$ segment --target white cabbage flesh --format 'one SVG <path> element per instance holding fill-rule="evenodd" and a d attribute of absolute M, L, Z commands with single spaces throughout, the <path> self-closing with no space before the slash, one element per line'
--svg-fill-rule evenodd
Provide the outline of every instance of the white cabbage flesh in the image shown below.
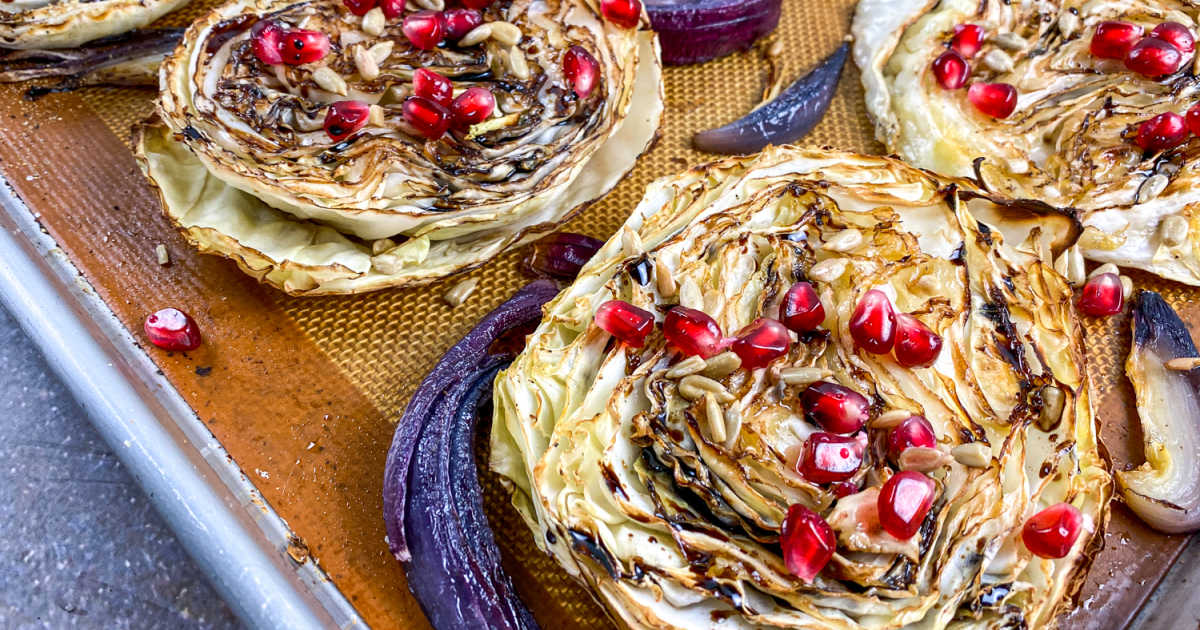
<path fill-rule="evenodd" d="M 1168 110 L 1182 115 L 1200 96 L 1190 54 L 1177 74 L 1156 81 L 1126 70 L 1120 61 L 1098 59 L 1089 53 L 1089 43 L 1099 21 L 1125 20 L 1150 28 L 1166 20 L 1177 20 L 1195 31 L 1196 7 L 1167 0 L 1047 0 L 1006 2 L 995 0 L 860 0 L 854 17 L 855 59 L 862 71 L 868 109 L 875 122 L 877 137 L 892 151 L 915 165 L 955 176 L 972 176 L 979 158 L 978 173 L 987 189 L 1009 196 L 1037 199 L 1057 207 L 1077 208 L 1084 229 L 1079 246 L 1089 259 L 1137 268 L 1192 285 L 1200 285 L 1200 173 L 1196 167 L 1200 141 L 1193 139 L 1173 151 L 1144 154 L 1132 140 L 1138 124 Z M 978 112 L 967 99 L 967 89 L 945 90 L 937 83 L 929 67 L 944 50 L 956 24 L 980 24 L 987 34 L 980 52 L 970 60 L 971 82 L 1004 82 L 1015 86 L 1019 95 L 1015 112 L 1006 119 L 994 119 Z M 1182 217 L 1188 227 L 1186 237 L 1179 240 L 1178 219 L 1164 240 L 1162 225 L 1169 217 Z M 1011 58 L 1013 69 L 999 72 L 983 60 L 996 59 Z"/>
<path fill-rule="evenodd" d="M 514 504 L 525 518 L 538 545 L 587 586 L 621 626 L 633 628 L 965 628 L 1044 627 L 1078 587 L 1106 518 L 1111 481 L 1098 450 L 1080 337 L 1067 281 L 1041 261 L 1071 220 L 1058 214 L 1040 224 L 1025 217 L 1003 222 L 1008 230 L 989 229 L 975 217 L 1005 217 L 1022 212 L 979 196 L 968 181 L 939 178 L 888 158 L 782 146 L 757 156 L 720 161 L 654 182 L 624 227 L 584 268 L 576 281 L 546 306 L 542 322 L 512 365 L 496 378 L 490 466 L 511 482 Z M 954 460 L 930 473 L 939 489 L 931 515 L 913 541 L 897 541 L 870 522 L 879 487 L 892 471 L 882 454 L 886 429 L 871 429 L 859 493 L 841 499 L 796 474 L 794 458 L 805 437 L 818 429 L 804 418 L 798 402 L 802 387 L 781 382 L 781 367 L 817 366 L 874 401 L 872 416 L 897 408 L 921 413 L 934 425 L 943 453 L 967 441 L 982 442 L 993 457 L 988 467 L 970 468 Z M 703 309 L 730 335 L 759 317 L 776 317 L 783 293 L 817 264 L 834 259 L 844 262 L 845 273 L 825 282 L 813 280 L 825 306 L 827 334 L 809 335 L 765 369 L 735 371 L 719 380 L 734 397 L 721 405 L 727 439 L 713 440 L 704 405 L 684 399 L 666 372 L 680 357 L 665 348 L 661 332 L 652 332 L 641 350 L 616 343 L 592 321 L 599 305 L 622 299 L 662 317 L 673 303 Z M 855 351 L 846 324 L 859 297 L 873 287 L 887 292 L 899 310 L 914 313 L 946 340 L 940 358 L 928 369 L 903 369 L 889 357 Z M 779 553 L 778 530 L 789 506 L 798 502 L 824 515 L 841 540 L 833 560 L 810 586 L 789 573 Z M 1085 530 L 1067 556 L 1054 561 L 1032 557 L 1018 538 L 1025 518 L 1063 500 L 1076 505 L 1085 516 Z M 643 258 L 669 271 L 678 291 L 658 276 L 643 287 L 626 270 Z M 1043 412 L 1043 393 L 1054 387 L 1065 400 L 1060 417 Z M 827 248 L 830 240 L 849 230 L 864 236 L 856 246 Z"/>
<path fill-rule="evenodd" d="M 90 41 L 127 32 L 147 25 L 168 13 L 186 4 L 189 0 L 16 0 L 12 2 L 0 2 L 0 47 L 23 49 L 56 48 L 73 48 Z"/>
<path fill-rule="evenodd" d="M 658 41 L 650 32 L 615 27 L 583 0 L 518 0 L 493 4 L 485 13 L 485 21 L 504 19 L 521 29 L 530 78 L 520 81 L 503 62 L 508 52 L 493 40 L 468 48 L 448 46 L 429 51 L 415 49 L 401 31 L 401 20 L 390 20 L 381 36 L 370 36 L 338 0 L 255 3 L 243 0 L 216 9 L 190 26 L 181 45 L 161 66 L 159 116 L 165 125 L 146 127 L 138 143 L 143 169 L 158 188 L 166 213 L 200 249 L 235 259 L 243 270 L 264 282 L 296 294 L 349 293 L 430 282 L 476 266 L 507 250 L 545 234 L 617 184 L 656 136 L 663 108 Z M 476 135 L 455 129 L 436 142 L 423 139 L 403 118 L 400 105 L 411 93 L 412 73 L 423 66 L 452 79 L 457 93 L 476 84 L 490 89 L 498 100 L 496 111 Z M 268 14 L 283 25 L 328 33 L 334 45 L 329 55 L 315 64 L 265 66 L 254 56 L 248 36 L 255 19 Z M 350 98 L 378 106 L 382 112 L 347 142 L 333 142 L 321 127 L 327 104 Z M 584 46 L 600 61 L 600 77 L 594 94 L 576 100 L 562 74 L 562 54 L 572 45 Z M 354 55 L 382 42 L 394 42 L 377 79 L 366 80 L 358 73 Z M 313 78 L 320 67 L 335 71 L 346 84 L 346 95 L 327 92 Z"/>

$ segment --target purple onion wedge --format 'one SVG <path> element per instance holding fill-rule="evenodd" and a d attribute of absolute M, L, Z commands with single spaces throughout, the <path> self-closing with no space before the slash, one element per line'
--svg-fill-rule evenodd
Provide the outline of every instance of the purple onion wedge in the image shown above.
<path fill-rule="evenodd" d="M 752 154 L 771 144 L 786 144 L 796 141 L 808 133 L 823 118 L 831 102 L 849 51 L 849 44 L 843 43 L 828 57 L 772 100 L 740 119 L 722 127 L 698 133 L 693 137 L 693 143 L 697 149 L 708 152 L 726 154 Z"/>
<path fill-rule="evenodd" d="M 645 7 L 661 42 L 663 61 L 669 65 L 697 64 L 748 48 L 757 40 L 775 29 L 780 18 L 782 0 L 645 0 Z"/>
<path fill-rule="evenodd" d="M 491 312 L 440 360 L 414 394 L 402 416 L 387 457 L 384 484 L 384 515 L 391 551 L 404 566 L 410 588 L 434 628 L 444 630 L 465 628 L 532 629 L 539 627 L 519 598 L 512 582 L 501 566 L 500 555 L 486 518 L 474 457 L 474 435 L 479 408 L 490 402 L 492 382 L 497 372 L 512 362 L 512 354 L 492 351 L 506 333 L 540 321 L 543 305 L 559 292 L 554 282 L 541 279 L 523 287 L 514 296 Z"/>
<path fill-rule="evenodd" d="M 1146 463 L 1132 471 L 1116 471 L 1117 481 L 1128 506 L 1151 527 L 1167 533 L 1182 533 L 1200 530 L 1200 368 L 1172 369 L 1171 361 L 1197 357 L 1197 350 L 1187 328 L 1176 313 L 1156 292 L 1141 291 L 1133 311 L 1133 346 L 1125 369 L 1135 391 L 1137 408 L 1144 435 Z"/>
<path fill-rule="evenodd" d="M 529 253 L 522 261 L 523 272 L 535 277 L 548 277 L 567 280 L 575 278 L 581 269 L 603 245 L 603 241 L 581 234 L 569 232 L 556 232 L 537 241 L 530 246 Z"/>

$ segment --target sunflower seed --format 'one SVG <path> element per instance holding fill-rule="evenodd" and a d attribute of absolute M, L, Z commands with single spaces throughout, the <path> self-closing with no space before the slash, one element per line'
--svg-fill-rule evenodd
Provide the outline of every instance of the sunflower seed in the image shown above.
<path fill-rule="evenodd" d="M 1080 25 L 1080 20 L 1078 16 L 1069 10 L 1063 10 L 1057 21 L 1058 28 L 1063 38 L 1068 39 L 1077 31 Z"/>
<path fill-rule="evenodd" d="M 912 470 L 925 472 L 933 470 L 949 463 L 950 459 L 946 454 L 935 448 L 914 446 L 905 449 L 900 453 L 899 463 L 901 470 Z"/>
<path fill-rule="evenodd" d="M 1029 44 L 1028 40 L 1017 34 L 1012 32 L 1005 32 L 994 35 L 991 39 L 996 45 L 1005 50 L 1012 51 L 1017 51 L 1024 50 Z"/>
<path fill-rule="evenodd" d="M 486 23 L 474 28 L 459 40 L 457 45 L 460 47 L 470 47 L 481 43 L 492 37 L 492 27 L 491 23 Z"/>
<path fill-rule="evenodd" d="M 700 372 L 706 365 L 705 360 L 697 355 L 693 355 L 677 363 L 665 372 L 666 377 L 672 379 L 676 379 Z"/>
<path fill-rule="evenodd" d="M 705 405 L 710 435 L 714 442 L 724 443 L 726 439 L 726 431 L 724 415 L 718 402 L 714 394 L 710 392 L 704 394 Z"/>
<path fill-rule="evenodd" d="M 383 239 L 378 239 L 372 242 L 372 255 L 377 256 L 395 247 L 397 242 L 389 238 L 381 238 Z"/>
<path fill-rule="evenodd" d="M 1065 397 L 1061 389 L 1053 385 L 1047 385 L 1041 389 L 1042 404 L 1037 423 L 1039 428 L 1045 431 L 1052 431 L 1059 423 L 1065 406 Z"/>
<path fill-rule="evenodd" d="M 674 296 L 677 290 L 677 286 L 672 272 L 665 262 L 663 258 L 657 257 L 655 264 L 655 280 L 657 289 L 661 297 L 668 298 Z"/>
<path fill-rule="evenodd" d="M 384 40 L 373 45 L 368 49 L 377 66 L 383 64 L 393 51 L 394 46 L 394 42 L 390 40 Z"/>
<path fill-rule="evenodd" d="M 522 32 L 518 27 L 511 23 L 503 21 L 490 22 L 491 28 L 491 37 L 503 46 L 510 47 L 516 45 L 522 38 Z"/>
<path fill-rule="evenodd" d="M 1119 275 L 1119 270 L 1116 265 L 1108 262 L 1097 267 L 1087 276 L 1088 280 L 1102 274 L 1109 273 Z"/>
<path fill-rule="evenodd" d="M 378 77 L 380 73 L 379 67 L 370 51 L 361 47 L 356 47 L 354 53 L 354 59 L 357 70 L 360 76 L 365 80 L 372 81 Z"/>
<path fill-rule="evenodd" d="M 622 228 L 621 238 L 622 248 L 626 256 L 638 256 L 644 252 L 644 248 L 640 237 L 637 233 L 627 226 Z"/>
<path fill-rule="evenodd" d="M 517 78 L 523 81 L 530 79 L 531 75 L 524 53 L 518 48 L 510 48 L 506 57 L 507 65 L 511 73 Z"/>
<path fill-rule="evenodd" d="M 1131 297 L 1134 287 L 1132 279 L 1124 275 L 1120 275 L 1119 278 L 1122 286 L 1123 298 L 1127 300 Z"/>
<path fill-rule="evenodd" d="M 1189 231 L 1189 223 L 1185 217 L 1178 215 L 1171 215 L 1162 220 L 1159 227 L 1159 232 L 1163 243 L 1170 247 L 1176 247 L 1186 242 Z"/>
<path fill-rule="evenodd" d="M 685 307 L 698 309 L 702 309 L 704 305 L 703 300 L 703 295 L 695 279 L 686 275 L 679 287 L 678 295 L 679 297 L 679 304 Z"/>
<path fill-rule="evenodd" d="M 862 234 L 858 229 L 849 228 L 840 231 L 823 244 L 823 248 L 827 250 L 839 252 L 845 252 L 853 249 L 861 245 L 864 239 Z"/>
<path fill-rule="evenodd" d="M 323 89 L 329 92 L 345 96 L 347 93 L 347 85 L 343 78 L 336 72 L 327 66 L 321 66 L 312 72 L 312 78 L 315 83 Z"/>
<path fill-rule="evenodd" d="M 818 262 L 811 267 L 808 272 L 809 277 L 820 282 L 829 283 L 834 281 L 841 277 L 846 271 L 848 264 L 847 260 L 840 258 L 832 258 Z"/>
<path fill-rule="evenodd" d="M 780 380 L 787 385 L 800 385 L 805 386 L 829 377 L 833 374 L 826 369 L 814 367 L 788 367 L 780 370 L 779 373 Z"/>
<path fill-rule="evenodd" d="M 170 263 L 169 253 L 165 245 L 159 243 L 155 248 L 155 253 L 158 264 L 164 266 Z"/>
<path fill-rule="evenodd" d="M 1165 367 L 1172 370 L 1181 371 L 1189 371 L 1200 367 L 1200 357 L 1183 357 L 1169 360 L 1165 363 Z"/>
<path fill-rule="evenodd" d="M 369 124 L 375 126 L 382 126 L 386 123 L 385 114 L 385 110 L 379 105 L 372 104 L 369 108 L 368 121 Z"/>
<path fill-rule="evenodd" d="M 735 398 L 718 382 L 706 377 L 693 374 L 685 377 L 679 382 L 678 389 L 680 395 L 689 400 L 698 400 L 707 392 L 715 395 L 719 402 L 732 402 Z"/>
<path fill-rule="evenodd" d="M 1165 190 L 1169 183 L 1169 179 L 1165 174 L 1157 173 L 1144 180 L 1137 190 L 1136 199 L 1136 203 L 1146 203 L 1156 198 Z"/>
<path fill-rule="evenodd" d="M 1012 70 L 1014 66 L 1011 56 L 999 49 L 991 49 L 982 58 L 983 65 L 996 72 L 1008 72 Z"/>
<path fill-rule="evenodd" d="M 444 301 L 452 307 L 456 307 L 462 305 L 474 291 L 478 282 L 478 277 L 473 277 L 462 280 L 456 284 L 443 295 Z"/>
<path fill-rule="evenodd" d="M 741 367 L 741 360 L 735 352 L 725 351 L 710 358 L 705 362 L 705 366 L 701 374 L 710 378 L 722 378 Z"/>
<path fill-rule="evenodd" d="M 872 428 L 885 429 L 889 429 L 895 427 L 914 414 L 906 410 L 898 409 L 894 409 L 886 412 L 877 417 L 871 424 Z"/>
<path fill-rule="evenodd" d="M 956 461 L 965 466 L 976 468 L 985 468 L 989 466 L 991 462 L 991 453 L 990 448 L 983 444 L 978 442 L 971 442 L 956 446 L 950 451 Z"/>
<path fill-rule="evenodd" d="M 386 19 L 381 8 L 375 6 L 363 16 L 362 29 L 368 35 L 375 37 L 382 35 L 386 23 Z"/>
<path fill-rule="evenodd" d="M 1069 248 L 1060 255 L 1054 262 L 1053 267 L 1059 274 L 1063 276 L 1073 285 L 1078 285 L 1083 283 L 1085 279 L 1085 270 L 1082 255 L 1077 244 Z"/>

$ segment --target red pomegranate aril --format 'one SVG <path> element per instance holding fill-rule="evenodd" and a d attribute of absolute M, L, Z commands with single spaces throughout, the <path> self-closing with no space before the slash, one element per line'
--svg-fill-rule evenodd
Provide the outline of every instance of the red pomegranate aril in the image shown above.
<path fill-rule="evenodd" d="M 1017 102 L 1017 91 L 1012 85 L 1005 83 L 974 83 L 968 89 L 968 99 L 981 113 L 999 119 L 1007 118 L 1015 109 Z"/>
<path fill-rule="evenodd" d="M 827 431 L 840 434 L 849 434 L 860 430 L 865 424 L 869 417 L 870 404 L 866 397 L 840 384 L 824 381 L 820 381 L 809 386 L 800 396 L 801 405 L 808 420 L 820 426 Z"/>
<path fill-rule="evenodd" d="M 674 347 L 686 356 L 699 356 L 706 359 L 719 353 L 725 348 L 726 342 L 716 321 L 702 311 L 681 306 L 674 306 L 666 315 L 663 328 L 664 336 L 670 346 Z"/>
<path fill-rule="evenodd" d="M 360 16 L 364 15 L 377 5 L 377 0 L 342 0 L 344 5 L 352 14 Z"/>
<path fill-rule="evenodd" d="M 1156 152 L 1170 150 L 1180 145 L 1187 139 L 1189 132 L 1189 125 L 1184 117 L 1172 112 L 1165 112 L 1139 124 L 1135 139 L 1136 144 L 1146 151 Z"/>
<path fill-rule="evenodd" d="M 1029 551 L 1038 556 L 1050 559 L 1062 558 L 1068 554 L 1076 541 L 1082 528 L 1083 519 L 1079 510 L 1069 503 L 1060 503 L 1046 508 L 1031 517 L 1026 521 L 1022 530 L 1022 540 Z"/>
<path fill-rule="evenodd" d="M 406 7 L 406 0 L 378 0 L 378 5 L 381 9 L 386 19 L 391 20 L 396 18 L 403 14 Z"/>
<path fill-rule="evenodd" d="M 898 472 L 885 482 L 879 494 L 877 506 L 880 524 L 887 533 L 900 540 L 907 540 L 918 532 L 932 505 L 936 487 L 934 482 L 922 473 L 910 470 Z"/>
<path fill-rule="evenodd" d="M 936 437 L 932 426 L 927 419 L 920 415 L 912 415 L 903 421 L 889 432 L 887 439 L 887 454 L 891 460 L 898 462 L 901 453 L 908 448 L 917 447 L 934 448 L 936 444 Z"/>
<path fill-rule="evenodd" d="M 836 537 L 834 531 L 819 514 L 800 504 L 793 504 L 789 509 L 780 533 L 780 543 L 784 560 L 788 570 L 805 582 L 811 583 L 831 559 L 836 548 Z"/>
<path fill-rule="evenodd" d="M 950 90 L 958 89 L 965 85 L 969 70 L 966 60 L 958 53 L 953 50 L 947 50 L 934 60 L 931 67 L 934 75 L 939 84 L 944 88 Z"/>
<path fill-rule="evenodd" d="M 605 18 L 621 27 L 629 29 L 637 27 L 640 21 L 642 10 L 641 0 L 601 0 L 600 4 L 601 12 Z"/>
<path fill-rule="evenodd" d="M 317 31 L 298 29 L 293 29 L 282 32 L 279 49 L 283 62 L 292 65 L 299 65 L 319 61 L 329 52 L 331 45 L 329 37 L 324 33 Z"/>
<path fill-rule="evenodd" d="M 271 20 L 259 20 L 252 28 L 250 32 L 251 46 L 256 56 L 263 64 L 274 65 L 283 63 L 283 58 L 280 52 L 280 46 L 284 30 L 279 24 Z"/>
<path fill-rule="evenodd" d="M 915 317 L 905 313 L 896 313 L 896 333 L 894 345 L 894 353 L 897 363 L 905 367 L 930 367 L 939 355 L 943 344 L 942 337 L 933 332 L 929 327 Z"/>
<path fill-rule="evenodd" d="M 455 98 L 451 106 L 451 111 L 456 125 L 465 128 L 483 121 L 492 115 L 496 104 L 495 97 L 488 89 L 480 87 L 471 87 Z"/>
<path fill-rule="evenodd" d="M 865 293 L 858 303 L 848 323 L 849 331 L 856 345 L 873 354 L 885 354 L 891 350 L 895 339 L 896 319 L 894 310 L 888 296 L 881 291 L 873 289 Z"/>
<path fill-rule="evenodd" d="M 743 369 L 751 370 L 767 366 L 772 361 L 787 354 L 791 345 L 791 338 L 788 329 L 778 321 L 767 318 L 758 318 L 752 324 L 741 330 L 729 348 L 741 359 Z"/>
<path fill-rule="evenodd" d="M 814 331 L 825 321 L 825 312 L 822 302 L 811 283 L 804 281 L 800 281 L 792 285 L 784 297 L 780 309 L 780 318 L 784 326 L 799 333 Z"/>
<path fill-rule="evenodd" d="M 821 484 L 845 481 L 854 476 L 858 471 L 862 463 L 862 447 L 857 439 L 824 432 L 815 432 L 808 437 L 797 463 L 797 472 L 812 483 Z"/>
<path fill-rule="evenodd" d="M 1185 26 L 1177 22 L 1170 21 L 1159 24 L 1151 32 L 1149 37 L 1165 41 L 1173 46 L 1182 53 L 1189 54 L 1194 51 L 1195 39 L 1193 33 Z"/>
<path fill-rule="evenodd" d="M 481 10 L 492 4 L 493 0 L 460 0 L 460 3 L 464 6 L 471 9 Z"/>
<path fill-rule="evenodd" d="M 148 316 L 144 322 L 144 330 L 151 343 L 160 348 L 170 351 L 193 351 L 201 345 L 202 339 L 198 325 L 190 316 L 175 308 L 164 308 Z"/>
<path fill-rule="evenodd" d="M 451 122 L 451 115 L 447 109 L 433 100 L 419 96 L 411 96 L 403 102 L 402 111 L 405 120 L 424 136 L 432 141 L 441 138 L 448 129 Z"/>
<path fill-rule="evenodd" d="M 602 329 L 609 333 L 620 342 L 632 347 L 639 348 L 643 346 L 646 338 L 653 329 L 655 321 L 652 314 L 627 302 L 619 300 L 610 300 L 600 305 L 595 315 L 595 322 Z"/>
<path fill-rule="evenodd" d="M 860 490 L 859 486 L 855 483 L 851 481 L 845 481 L 831 484 L 828 488 L 838 499 L 858 493 Z"/>
<path fill-rule="evenodd" d="M 446 107 L 450 106 L 453 100 L 453 85 L 450 80 L 435 72 L 424 68 L 418 68 L 413 75 L 413 90 L 415 95 L 426 98 Z"/>
<path fill-rule="evenodd" d="M 445 36 L 445 26 L 443 16 L 439 11 L 423 10 L 405 16 L 402 25 L 402 31 L 414 46 L 423 50 L 430 50 L 437 47 L 443 40 Z"/>
<path fill-rule="evenodd" d="M 1142 39 L 1144 31 L 1142 27 L 1131 23 L 1119 21 L 1106 21 L 1098 24 L 1091 40 L 1089 49 L 1092 55 L 1099 58 L 1108 59 L 1123 60 L 1138 41 Z"/>
<path fill-rule="evenodd" d="M 1163 40 L 1152 38 L 1144 38 L 1132 47 L 1125 59 L 1126 68 L 1147 77 L 1153 78 L 1171 74 L 1178 70 L 1183 61 L 1183 53 L 1173 45 Z"/>
<path fill-rule="evenodd" d="M 330 105 L 325 117 L 323 125 L 324 129 L 331 139 L 336 142 L 343 140 L 364 127 L 368 119 L 370 106 L 365 102 L 353 100 L 335 102 Z"/>
<path fill-rule="evenodd" d="M 1123 305 L 1123 288 L 1118 275 L 1113 273 L 1105 273 L 1094 276 L 1087 281 L 1082 290 L 1078 303 L 1079 310 L 1088 315 L 1098 317 L 1104 317 L 1114 315 L 1122 311 Z"/>
<path fill-rule="evenodd" d="M 446 39 L 456 42 L 482 23 L 482 15 L 478 10 L 467 8 L 459 8 L 444 11 L 445 33 Z"/>
<path fill-rule="evenodd" d="M 577 97 L 583 99 L 588 97 L 597 85 L 599 77 L 599 64 L 595 57 L 585 49 L 575 44 L 567 50 L 563 58 L 563 68 L 564 76 L 569 82 Z"/>
<path fill-rule="evenodd" d="M 954 34 L 950 43 L 951 48 L 964 58 L 973 58 L 979 51 L 983 40 L 984 30 L 981 26 L 974 24 L 959 24 L 954 29 Z"/>

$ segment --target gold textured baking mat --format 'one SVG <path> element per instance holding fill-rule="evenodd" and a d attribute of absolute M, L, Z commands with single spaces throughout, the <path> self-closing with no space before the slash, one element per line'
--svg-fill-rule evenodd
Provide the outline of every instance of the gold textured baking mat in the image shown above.
<path fill-rule="evenodd" d="M 346 298 L 291 298 L 252 282 L 227 261 L 193 253 L 165 222 L 126 148 L 129 126 L 151 111 L 152 92 L 133 89 L 92 89 L 30 102 L 20 99 L 20 88 L 0 87 L 0 170 L 136 338 L 144 314 L 166 305 L 180 306 L 197 317 L 208 340 L 202 350 L 182 356 L 149 351 L 167 377 L 200 416 L 369 623 L 378 629 L 427 627 L 384 543 L 380 499 L 383 462 L 397 412 L 434 361 L 478 319 L 525 281 L 515 267 L 521 253 L 508 254 L 475 272 L 480 285 L 467 304 L 452 310 L 439 299 L 449 284 Z M 752 51 L 700 66 L 668 69 L 666 76 L 667 106 L 662 140 L 613 193 L 573 222 L 568 228 L 607 238 L 624 219 L 649 181 L 707 159 L 689 148 L 693 132 L 728 121 L 751 108 L 763 86 L 767 64 Z M 1131 617 L 1177 555 L 1183 539 L 1162 537 L 1140 527 L 1119 506 L 1069 627 L 1113 628 Z M 585 594 L 533 547 L 531 537 L 492 477 L 484 473 L 485 501 L 509 570 L 545 628 L 606 628 L 609 622 Z M 1118 465 L 1140 462 L 1140 439 L 1121 367 L 1129 341 L 1126 318 L 1087 322 L 1089 371 L 1096 380 L 1103 439 Z M 833 50 L 847 31 L 853 2 L 847 0 L 786 0 L 779 35 L 784 44 L 784 74 L 792 78 Z M 856 70 L 848 66 L 830 113 L 806 141 L 873 153 L 882 148 L 871 139 Z M 1199 292 L 1134 273 L 1139 286 L 1161 290 L 1193 322 L 1200 321 Z M 154 262 L 154 246 L 166 243 L 173 263 L 163 268 Z M 164 22 L 177 25 L 203 9 L 203 0 Z"/>

